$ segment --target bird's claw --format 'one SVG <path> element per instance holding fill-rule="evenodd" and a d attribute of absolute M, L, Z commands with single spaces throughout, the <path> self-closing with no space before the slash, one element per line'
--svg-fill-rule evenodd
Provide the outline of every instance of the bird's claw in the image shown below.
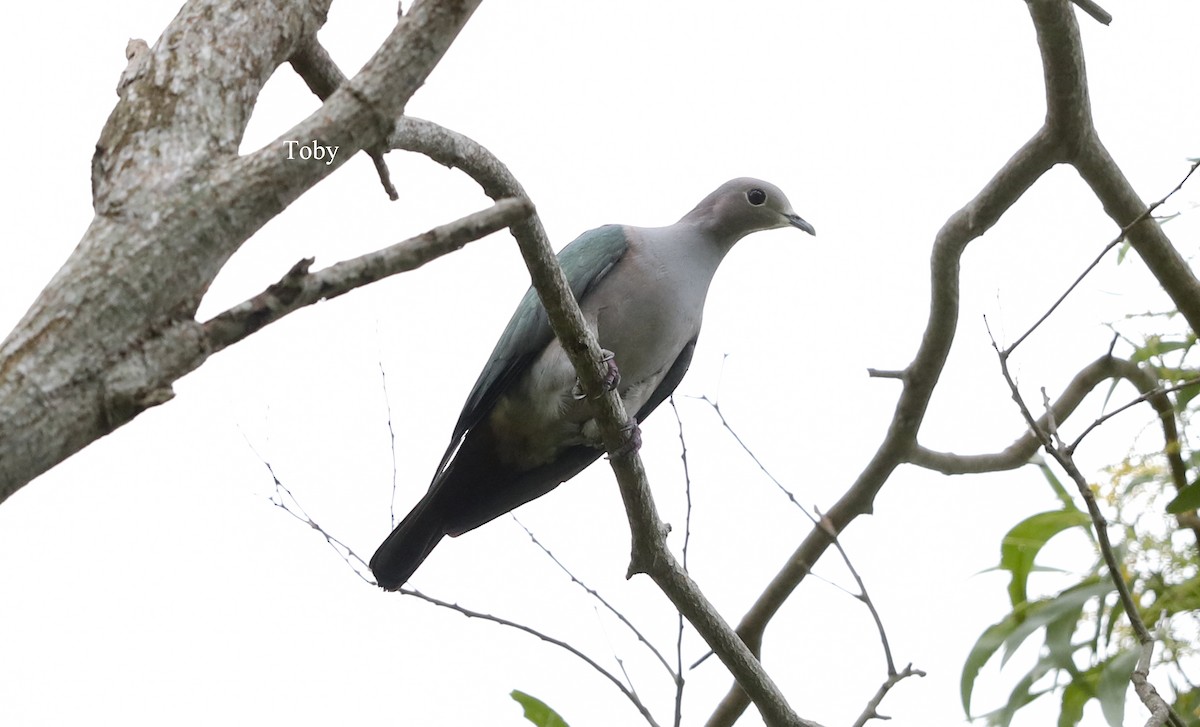
<path fill-rule="evenodd" d="M 639 451 L 642 445 L 642 438 L 639 425 L 636 418 L 632 418 L 622 427 L 622 431 L 626 436 L 626 441 L 616 450 L 606 457 L 606 459 L 612 459 L 616 457 L 623 457 L 633 453 Z"/>
<path fill-rule="evenodd" d="M 615 361 L 615 354 L 610 351 L 601 349 L 601 362 L 607 365 L 607 370 L 603 382 L 606 391 L 611 391 L 616 389 L 619 385 L 621 377 L 619 370 Z M 587 397 L 578 379 L 572 389 L 572 397 L 576 400 L 581 400 Z"/>

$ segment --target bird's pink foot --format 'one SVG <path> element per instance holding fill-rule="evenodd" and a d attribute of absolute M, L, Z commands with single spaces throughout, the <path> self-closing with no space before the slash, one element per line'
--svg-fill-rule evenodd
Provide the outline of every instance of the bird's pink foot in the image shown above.
<path fill-rule="evenodd" d="M 626 441 L 615 451 L 607 458 L 611 459 L 614 457 L 623 457 L 633 453 L 639 451 L 642 445 L 642 437 L 638 423 L 636 419 L 631 417 L 629 421 L 622 429 L 626 437 Z"/>
<path fill-rule="evenodd" d="M 619 385 L 621 377 L 619 370 L 615 361 L 615 355 L 610 351 L 602 349 L 602 363 L 606 364 L 607 370 L 603 382 L 606 390 L 609 391 L 615 390 Z M 587 398 L 580 383 L 577 381 L 572 390 L 573 399 L 580 400 Z"/>

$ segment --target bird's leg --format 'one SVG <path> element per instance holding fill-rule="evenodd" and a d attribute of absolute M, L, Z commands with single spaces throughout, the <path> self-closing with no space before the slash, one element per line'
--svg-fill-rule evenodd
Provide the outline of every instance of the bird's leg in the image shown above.
<path fill-rule="evenodd" d="M 616 389 L 620 382 L 620 373 L 615 360 L 615 355 L 610 351 L 601 348 L 602 357 L 601 361 L 607 365 L 607 372 L 604 379 L 604 384 L 605 390 L 610 391 Z M 572 395 L 575 400 L 581 400 L 587 397 L 578 379 L 572 389 Z"/>
<path fill-rule="evenodd" d="M 626 442 L 606 458 L 621 457 L 631 454 L 640 450 L 642 443 L 642 438 L 639 425 L 635 417 L 631 417 L 627 424 L 623 426 L 621 430 L 626 437 Z"/>

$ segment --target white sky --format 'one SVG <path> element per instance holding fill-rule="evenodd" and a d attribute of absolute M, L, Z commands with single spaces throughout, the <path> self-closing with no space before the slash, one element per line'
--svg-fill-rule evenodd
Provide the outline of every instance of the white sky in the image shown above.
<path fill-rule="evenodd" d="M 866 378 L 866 367 L 900 368 L 910 361 L 927 316 L 929 246 L 938 228 L 1038 126 L 1043 115 L 1040 69 L 1027 9 L 1017 0 L 961 2 L 485 3 L 408 109 L 488 145 L 527 186 L 557 247 L 600 223 L 670 224 L 726 178 L 752 174 L 779 184 L 820 236 L 781 230 L 749 237 L 729 256 L 710 293 L 704 336 L 680 393 L 693 477 L 692 575 L 734 623 L 809 528 L 742 454 L 698 395 L 716 396 L 741 437 L 802 502 L 829 508 L 875 450 L 890 417 L 899 385 Z M 510 689 L 541 697 L 576 727 L 642 723 L 614 688 L 572 657 L 518 633 L 365 586 L 315 533 L 269 504 L 272 485 L 257 450 L 319 523 L 367 558 L 388 530 L 392 464 L 379 367 L 385 368 L 398 447 L 398 516 L 423 493 L 465 396 L 527 281 L 512 239 L 501 233 L 420 270 L 295 315 L 221 354 L 177 385 L 178 397 L 65 462 L 0 506 L 0 722 L 7 724 L 374 724 L 525 725 Z M 0 33 L 10 110 L 0 118 L 2 205 L 9 232 L 0 282 L 0 326 L 7 332 L 73 248 L 90 220 L 89 164 L 95 141 L 113 104 L 128 37 L 154 41 L 177 9 L 173 2 L 14 4 Z M 1056 505 L 1036 471 L 956 479 L 902 468 L 843 540 L 881 610 L 897 660 L 930 672 L 895 689 L 881 708 L 896 727 L 964 724 L 957 690 L 962 660 L 980 632 L 1006 612 L 1003 575 L 977 573 L 997 563 L 1000 535 L 1021 518 Z M 920 438 L 928 446 L 962 452 L 999 450 L 1020 432 L 980 321 L 985 312 L 1010 341 L 1034 319 L 1115 232 L 1072 170 L 1053 171 L 965 256 L 959 339 Z M 1145 200 L 1162 196 L 1198 154 L 1195 37 L 1200 8 L 1195 2 L 1108 0 L 1112 27 L 1081 18 L 1098 127 L 1108 147 Z M 208 316 L 259 291 L 305 255 L 326 266 L 487 206 L 472 182 L 425 159 L 396 152 L 388 160 L 402 200 L 388 203 L 363 155 L 270 222 L 231 262 L 202 306 Z M 422 591 L 563 636 L 615 671 L 619 656 L 661 724 L 671 722 L 671 684 L 626 632 L 556 570 L 509 518 L 441 545 L 413 580 Z M 886 674 L 867 610 L 828 583 L 809 578 L 767 632 L 765 664 L 801 715 L 831 726 L 849 724 Z M 518 514 L 575 573 L 621 608 L 666 651 L 674 644 L 673 612 L 645 577 L 626 582 L 628 531 L 610 472 L 601 464 Z M 1053 390 L 1108 347 L 1107 320 L 1166 305 L 1138 263 L 1105 265 L 1014 361 L 1027 391 Z M 321 38 L 346 72 L 359 68 L 393 25 L 394 3 L 336 3 Z M 682 487 L 675 420 L 666 408 L 645 424 L 643 452 L 664 518 L 683 531 Z M 264 91 L 243 148 L 261 147 L 317 107 L 300 80 L 284 66 Z M 684 724 L 701 724 L 730 681 L 713 658 L 688 675 Z M 1120 459 L 1149 416 L 1140 410 L 1107 429 L 1079 454 L 1091 469 Z M 996 707 L 1033 659 L 1020 653 L 1003 673 L 990 666 L 977 684 L 976 711 Z M 1045 562 L 1078 569 L 1090 558 L 1081 541 L 1053 546 Z M 1190 257 L 1198 226 L 1187 217 L 1167 230 Z M 849 587 L 844 570 L 828 556 L 817 572 Z M 1047 724 L 1051 703 L 1014 724 Z M 689 633 L 685 662 L 705 652 Z M 1104 723 L 1093 706 L 1084 724 Z"/>

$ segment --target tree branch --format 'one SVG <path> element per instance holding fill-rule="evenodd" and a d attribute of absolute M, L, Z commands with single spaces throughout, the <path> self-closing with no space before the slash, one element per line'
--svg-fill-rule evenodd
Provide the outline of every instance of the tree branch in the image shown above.
<path fill-rule="evenodd" d="M 918 444 L 913 446 L 907 459 L 909 463 L 949 475 L 994 472 L 1015 469 L 1028 463 L 1040 446 L 1039 438 L 1029 429 L 1001 452 L 963 455 L 931 450 Z M 1090 363 L 1076 374 L 1047 413 L 1038 419 L 1038 426 L 1047 426 L 1049 416 L 1060 424 L 1068 419 L 1087 395 L 1101 382 L 1114 378 L 1125 379 L 1137 387 L 1140 392 L 1147 394 L 1159 390 L 1155 377 L 1131 361 L 1106 355 Z M 1152 399 L 1153 405 L 1163 419 L 1164 434 L 1169 444 L 1178 441 L 1171 404 L 1164 395 Z"/>
<path fill-rule="evenodd" d="M 324 22 L 329 0 L 300 3 L 275 0 L 239 5 L 238 23 L 227 24 L 232 0 L 189 0 L 149 52 L 135 48 L 120 85 L 120 98 L 99 139 L 92 167 L 94 217 L 79 245 L 0 348 L 0 501 L 55 464 L 172 395 L 171 382 L 197 365 L 197 352 L 203 353 L 203 333 L 193 318 L 201 298 L 228 259 L 256 230 L 359 150 L 377 145 L 388 135 L 412 93 L 423 83 L 480 1 L 417 0 L 362 71 L 330 96 L 319 110 L 262 150 L 240 157 L 237 150 L 261 86 Z M 333 164 L 298 162 L 287 158 L 287 141 L 297 139 L 341 147 Z"/>

